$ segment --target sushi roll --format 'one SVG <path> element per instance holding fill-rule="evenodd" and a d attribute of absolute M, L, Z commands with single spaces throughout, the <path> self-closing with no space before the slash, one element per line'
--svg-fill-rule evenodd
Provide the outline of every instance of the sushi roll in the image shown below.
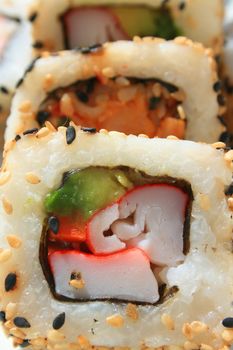
<path fill-rule="evenodd" d="M 71 120 L 84 127 L 98 129 L 104 129 L 123 132 L 127 134 L 145 134 L 151 137 L 165 137 L 169 135 L 174 135 L 181 138 L 207 142 L 217 141 L 224 130 L 221 120 L 221 116 L 225 109 L 222 102 L 221 88 L 216 71 L 216 64 L 210 50 L 183 37 L 179 37 L 172 41 L 153 38 L 137 38 L 133 41 L 121 41 L 70 51 L 65 51 L 44 57 L 36 61 L 19 85 L 12 103 L 11 113 L 7 121 L 6 140 L 12 138 L 28 129 L 42 127 L 47 120 L 56 126 L 63 125 Z"/>
<path fill-rule="evenodd" d="M 165 0 L 121 0 L 120 3 L 114 0 L 75 0 L 71 2 L 67 0 L 42 0 L 35 4 L 35 10 L 39 14 L 34 26 L 38 41 L 44 42 L 45 37 L 47 42 L 53 42 L 56 47 L 70 49 L 80 46 L 85 47 L 93 45 L 97 43 L 101 44 L 108 41 L 127 40 L 131 39 L 135 36 L 152 36 L 161 37 L 168 40 L 181 35 L 186 36 L 193 40 L 201 42 L 205 45 L 214 49 L 216 54 L 220 52 L 223 44 L 223 33 L 222 29 L 223 13 L 223 4 L 221 0 L 191 0 L 187 1 L 173 0 L 163 1 Z M 44 23 L 49 23 L 49 32 Z M 205 16 L 208 12 L 208 18 Z"/>
<path fill-rule="evenodd" d="M 225 134 L 225 138 L 229 140 L 233 147 L 233 63 L 232 65 L 233 59 L 233 3 L 230 1 L 226 1 L 225 20 L 224 26 L 225 34 L 225 44 L 223 50 L 222 74 L 223 80 L 223 85 L 227 103 L 227 107 L 226 120 L 227 128 L 229 132 Z"/>
<path fill-rule="evenodd" d="M 223 144 L 218 142 L 212 145 L 169 139 L 152 139 L 103 130 L 98 133 L 78 127 L 71 123 L 68 127 L 61 126 L 57 130 L 48 125 L 37 132 L 29 132 L 8 143 L 0 176 L 1 194 L 0 219 L 1 238 L 0 267 L 0 314 L 5 333 L 12 337 L 15 344 L 32 349 L 95 349 L 124 347 L 135 349 L 194 349 L 229 350 L 233 340 L 232 297 L 233 274 L 232 233 L 232 198 L 228 197 L 232 192 L 232 151 L 224 154 Z"/>

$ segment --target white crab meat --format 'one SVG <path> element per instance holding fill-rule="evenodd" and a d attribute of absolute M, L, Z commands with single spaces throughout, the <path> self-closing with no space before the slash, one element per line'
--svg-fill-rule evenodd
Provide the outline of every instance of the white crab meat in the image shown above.
<path fill-rule="evenodd" d="M 88 245 L 92 252 L 96 254 L 109 254 L 124 249 L 127 245 L 119 239 L 116 235 L 107 236 L 103 235 L 110 229 L 111 224 L 119 218 L 119 208 L 118 204 L 113 204 L 115 205 L 110 206 L 99 212 L 91 219 L 87 226 L 87 239 Z"/>
<path fill-rule="evenodd" d="M 18 25 L 19 24 L 15 21 L 7 18 L 3 16 L 0 16 L 0 57 L 3 56 L 5 50 L 11 38 L 17 29 Z"/>
<path fill-rule="evenodd" d="M 115 15 L 109 10 L 105 8 L 95 7 L 81 7 L 70 10 L 64 17 L 64 24 L 69 48 L 81 47 L 85 47 L 93 45 L 98 43 L 101 44 L 108 41 L 114 41 L 124 39 L 128 39 L 128 35 L 123 30 L 119 21 Z"/>
<path fill-rule="evenodd" d="M 107 299 L 112 298 L 122 300 L 130 300 L 151 303 L 156 302 L 159 298 L 158 285 L 154 275 L 151 269 L 149 260 L 145 253 L 135 247 L 121 252 L 106 256 L 96 256 L 89 254 L 85 254 L 78 251 L 58 251 L 49 255 L 49 261 L 55 284 L 56 293 L 69 298 L 76 299 L 86 299 L 90 300 L 101 299 Z M 76 288 L 70 284 L 71 275 L 75 273 L 79 275 L 83 282 L 82 288 Z"/>
<path fill-rule="evenodd" d="M 112 206 L 105 209 L 95 215 L 94 219 L 89 223 L 88 239 L 89 245 L 92 251 L 96 254 L 100 254 L 111 253 L 123 248 L 123 243 L 128 247 L 138 247 L 144 251 L 148 256 L 151 262 L 158 265 L 162 265 L 174 266 L 184 260 L 183 247 L 183 236 L 185 217 L 188 200 L 188 195 L 178 188 L 173 186 L 167 185 L 157 184 L 138 187 L 128 193 L 117 203 Z M 112 236 L 106 238 L 103 233 L 111 227 Z"/>

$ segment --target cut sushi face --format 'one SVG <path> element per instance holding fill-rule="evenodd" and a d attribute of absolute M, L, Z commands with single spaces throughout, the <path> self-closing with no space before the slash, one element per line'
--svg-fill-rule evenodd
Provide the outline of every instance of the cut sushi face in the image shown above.
<path fill-rule="evenodd" d="M 119 131 L 128 134 L 145 134 L 151 137 L 166 137 L 170 135 L 174 135 L 180 138 L 185 138 L 186 120 L 185 113 L 181 104 L 185 99 L 185 95 L 183 91 L 175 86 L 157 79 L 127 79 L 122 77 L 118 77 L 113 79 L 107 79 L 103 76 L 99 76 L 86 81 L 81 81 L 69 87 L 59 89 L 50 94 L 41 106 L 37 115 L 38 122 L 42 126 L 47 119 L 55 126 L 63 125 L 72 120 L 75 124 L 93 128 L 97 130 L 104 129 L 111 131 Z"/>
<path fill-rule="evenodd" d="M 0 40 L 0 58 L 1 60 L 4 56 L 4 52 L 9 44 L 12 37 L 17 30 L 19 23 L 15 20 L 5 16 L 1 15 L 0 16 L 0 31 L 1 35 Z"/>
<path fill-rule="evenodd" d="M 83 6 L 75 7 L 66 12 L 62 17 L 66 47 L 69 49 L 77 47 L 85 47 L 106 42 L 119 40 L 130 39 L 137 35 L 142 37 L 149 36 L 154 36 L 163 38 L 168 40 L 176 37 L 182 34 L 182 32 L 175 24 L 169 9 L 165 6 L 156 9 L 148 6 L 132 5 L 124 5 L 116 6 Z"/>
<path fill-rule="evenodd" d="M 167 178 L 153 178 L 128 168 L 111 169 L 94 167 L 68 173 L 64 177 L 63 182 L 60 188 L 48 194 L 45 200 L 45 210 L 49 215 L 42 235 L 40 253 L 40 259 L 43 270 L 55 298 L 73 301 L 101 300 L 108 299 L 125 300 L 142 303 L 155 303 L 164 299 L 159 287 L 164 283 L 155 270 L 179 265 L 183 262 L 189 249 L 189 226 L 192 197 L 191 187 L 183 181 Z M 144 283 L 139 282 L 143 279 Z"/>

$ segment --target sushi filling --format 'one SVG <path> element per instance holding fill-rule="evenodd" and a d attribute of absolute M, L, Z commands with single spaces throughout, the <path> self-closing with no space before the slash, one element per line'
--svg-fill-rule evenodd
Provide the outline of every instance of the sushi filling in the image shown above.
<path fill-rule="evenodd" d="M 65 41 L 67 50 L 77 47 L 85 47 L 97 44 L 97 43 L 101 44 L 110 41 L 124 40 L 131 39 L 135 36 L 145 37 L 146 36 L 151 36 L 160 37 L 169 40 L 174 38 L 182 34 L 182 32 L 175 24 L 170 11 L 165 5 L 156 9 L 142 5 L 136 6 L 125 5 L 117 6 L 84 6 L 72 8 L 63 15 L 61 19 L 63 24 Z"/>
<path fill-rule="evenodd" d="M 6 50 L 11 40 L 18 28 L 19 23 L 16 20 L 12 19 L 9 18 L 2 15 L 0 15 L 0 34 L 1 32 L 0 39 L 0 60 L 3 58 L 5 50 Z"/>
<path fill-rule="evenodd" d="M 192 193 L 190 185 L 183 181 L 166 177 L 162 178 L 151 177 L 128 168 L 117 168 L 111 169 L 99 167 L 93 167 L 82 170 L 75 171 L 65 174 L 61 187 L 47 195 L 45 201 L 45 210 L 48 216 L 41 241 L 40 252 L 40 261 L 47 281 L 55 298 L 66 300 L 73 300 L 80 301 L 113 299 L 155 304 L 163 298 L 162 290 L 165 283 L 160 275 L 164 268 L 177 266 L 183 262 L 189 249 L 189 226 L 192 201 Z"/>
<path fill-rule="evenodd" d="M 38 123 L 42 126 L 47 119 L 57 126 L 64 125 L 71 120 L 77 124 L 86 127 L 93 127 L 98 130 L 103 129 L 122 132 L 129 134 L 145 134 L 151 137 L 166 137 L 173 134 L 179 138 L 185 138 L 186 117 L 181 103 L 185 100 L 185 93 L 173 85 L 162 81 L 158 79 L 149 79 L 145 80 L 133 78 L 129 79 L 123 77 L 119 77 L 112 79 L 107 79 L 101 75 L 86 81 L 80 81 L 69 87 L 59 89 L 51 93 L 40 107 L 37 116 Z"/>

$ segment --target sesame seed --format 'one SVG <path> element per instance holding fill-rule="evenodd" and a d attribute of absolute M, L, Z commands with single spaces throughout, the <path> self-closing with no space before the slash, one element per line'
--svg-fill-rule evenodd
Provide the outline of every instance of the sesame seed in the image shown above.
<path fill-rule="evenodd" d="M 37 114 L 37 119 L 38 123 L 42 126 L 46 121 L 47 120 L 48 120 L 50 116 L 50 112 L 46 111 L 39 111 Z"/>
<path fill-rule="evenodd" d="M 183 2 L 180 2 L 179 6 L 179 10 L 181 10 L 181 11 L 185 9 L 186 5 L 185 1 L 181 1 Z"/>
<path fill-rule="evenodd" d="M 66 141 L 68 145 L 73 144 L 71 143 L 75 140 L 76 136 L 76 131 L 74 127 L 73 126 L 69 126 L 66 130 Z"/>
<path fill-rule="evenodd" d="M 20 135 L 16 135 L 15 138 L 15 140 L 16 142 L 20 140 L 21 138 L 21 136 Z"/>
<path fill-rule="evenodd" d="M 216 142 L 211 145 L 213 148 L 218 149 L 225 149 L 226 145 L 225 143 L 218 141 L 220 142 Z"/>
<path fill-rule="evenodd" d="M 162 324 L 169 330 L 174 330 L 175 328 L 174 321 L 171 317 L 170 315 L 166 314 L 162 314 L 161 319 Z"/>
<path fill-rule="evenodd" d="M 231 211 L 233 211 L 233 198 L 231 197 L 232 198 L 228 198 L 227 203 L 228 201 L 228 206 Z"/>
<path fill-rule="evenodd" d="M 170 135 L 166 137 L 168 140 L 179 140 L 179 138 L 178 137 L 173 135 Z"/>
<path fill-rule="evenodd" d="M 200 350 L 213 350 L 213 347 L 209 345 L 205 344 L 202 343 L 200 346 Z"/>
<path fill-rule="evenodd" d="M 229 317 L 225 318 L 222 322 L 222 325 L 226 328 L 233 328 L 233 317 Z"/>
<path fill-rule="evenodd" d="M 43 87 L 46 91 L 47 90 L 53 85 L 54 81 L 54 79 L 52 75 L 50 74 L 46 74 L 45 78 L 44 76 Z"/>
<path fill-rule="evenodd" d="M 29 129 L 23 132 L 23 135 L 29 135 L 34 134 L 38 132 L 38 128 L 31 128 L 33 129 Z"/>
<path fill-rule="evenodd" d="M 225 161 L 230 162 L 232 162 L 233 160 L 233 150 L 228 151 L 227 153 L 225 153 L 224 157 Z"/>
<path fill-rule="evenodd" d="M 178 92 L 171 93 L 171 96 L 177 100 L 178 101 L 182 102 L 184 101 L 186 97 L 185 93 L 181 90 L 176 91 Z"/>
<path fill-rule="evenodd" d="M 69 281 L 69 285 L 74 288 L 79 289 L 80 289 L 84 288 L 85 284 L 85 282 L 82 278 L 80 279 L 73 279 Z"/>
<path fill-rule="evenodd" d="M 190 324 L 190 325 L 193 332 L 197 334 L 205 332 L 208 330 L 208 326 L 204 323 L 199 321 L 195 321 Z"/>
<path fill-rule="evenodd" d="M 50 218 L 49 216 L 48 223 L 49 229 L 55 234 L 57 234 L 59 230 L 59 221 L 57 217 L 53 216 L 51 216 Z"/>
<path fill-rule="evenodd" d="M 82 348 L 86 349 L 90 347 L 90 343 L 89 341 L 85 336 L 81 335 L 77 337 L 78 342 L 81 347 Z"/>
<path fill-rule="evenodd" d="M 9 91 L 5 86 L 1 86 L 0 89 L 0 91 L 4 94 L 8 94 L 9 92 Z"/>
<path fill-rule="evenodd" d="M 135 304 L 129 303 L 128 302 L 126 309 L 126 315 L 130 318 L 136 321 L 137 319 L 138 321 L 139 316 L 137 306 Z"/>
<path fill-rule="evenodd" d="M 2 200 L 3 208 L 6 214 L 11 215 L 13 211 L 13 209 L 12 205 L 5 197 L 4 195 L 2 198 Z"/>
<path fill-rule="evenodd" d="M 51 132 L 55 132 L 56 130 L 56 129 L 51 122 L 47 120 L 46 122 L 45 120 L 45 125 Z"/>
<path fill-rule="evenodd" d="M 30 328 L 31 326 L 29 322 L 28 322 L 26 318 L 22 317 L 15 317 L 13 321 L 16 327 L 21 328 Z"/>
<path fill-rule="evenodd" d="M 30 346 L 30 341 L 28 339 L 24 339 L 22 343 L 20 345 L 21 348 L 25 348 L 29 346 Z"/>
<path fill-rule="evenodd" d="M 222 94 L 218 94 L 217 97 L 218 104 L 221 106 L 225 106 L 226 103 L 225 98 Z"/>
<path fill-rule="evenodd" d="M 6 320 L 6 315 L 4 311 L 0 311 L 0 320 L 1 322 L 5 322 Z"/>
<path fill-rule="evenodd" d="M 233 342 L 233 329 L 227 329 L 223 331 L 222 334 L 222 339 L 228 343 L 229 343 Z"/>
<path fill-rule="evenodd" d="M 216 92 L 219 92 L 221 90 L 222 86 L 221 81 L 216 81 L 213 86 L 213 90 Z"/>
<path fill-rule="evenodd" d="M 187 338 L 191 340 L 193 337 L 192 329 L 190 325 L 191 324 L 185 323 L 184 324 L 182 328 L 182 332 L 186 338 Z"/>
<path fill-rule="evenodd" d="M 16 84 L 16 88 L 19 88 L 22 84 L 24 80 L 24 78 L 20 78 Z"/>
<path fill-rule="evenodd" d="M 9 249 L 5 249 L 1 251 L 0 252 L 0 262 L 3 263 L 7 261 L 11 258 L 12 254 L 12 251 Z"/>
<path fill-rule="evenodd" d="M 72 103 L 72 99 L 70 95 L 67 93 L 65 93 L 62 97 L 60 101 L 60 110 L 62 114 L 68 117 L 72 117 L 74 113 L 74 108 Z"/>
<path fill-rule="evenodd" d="M 8 182 L 11 176 L 11 173 L 8 171 L 4 172 L 1 172 L 0 175 L 0 186 L 3 185 Z"/>
<path fill-rule="evenodd" d="M 82 127 L 81 130 L 85 132 L 92 133 L 96 133 L 97 132 L 96 128 L 84 127 Z"/>
<path fill-rule="evenodd" d="M 88 95 L 84 92 L 83 91 L 80 91 L 76 92 L 76 95 L 81 102 L 86 103 L 87 103 L 89 99 Z"/>
<path fill-rule="evenodd" d="M 195 350 L 199 349 L 199 347 L 196 343 L 188 341 L 187 340 L 184 344 L 184 349 L 187 350 Z"/>
<path fill-rule="evenodd" d="M 29 19 L 30 22 L 34 22 L 38 16 L 38 12 L 34 12 L 30 14 Z"/>
<path fill-rule="evenodd" d="M 14 314 L 15 315 L 17 307 L 17 305 L 18 304 L 14 303 L 11 302 L 7 304 L 6 309 L 6 319 L 8 320 L 12 318 L 13 318 Z"/>
<path fill-rule="evenodd" d="M 106 323 L 113 327 L 122 327 L 124 324 L 124 320 L 122 316 L 118 314 L 115 314 L 106 318 Z"/>
<path fill-rule="evenodd" d="M 111 67 L 106 67 L 102 69 L 102 73 L 105 77 L 109 78 L 113 78 L 115 75 L 114 69 Z"/>
<path fill-rule="evenodd" d="M 7 292 L 11 291 L 15 288 L 17 280 L 17 277 L 15 273 L 9 273 L 5 279 L 5 291 Z"/>
<path fill-rule="evenodd" d="M 49 330 L 47 335 L 49 340 L 53 342 L 58 342 L 64 340 L 65 338 L 64 334 L 63 334 L 57 330 L 56 330 L 52 329 L 54 330 Z"/>
<path fill-rule="evenodd" d="M 88 47 L 77 48 L 77 50 L 81 52 L 83 54 L 95 53 L 102 49 L 102 44 L 97 44 L 99 43 L 92 45 Z"/>
<path fill-rule="evenodd" d="M 16 337 L 23 339 L 25 338 L 26 334 L 21 330 L 16 327 L 14 327 L 10 329 L 10 334 Z"/>
<path fill-rule="evenodd" d="M 6 237 L 9 244 L 12 248 L 16 249 L 20 248 L 22 244 L 22 240 L 18 237 L 15 235 L 9 235 Z"/>
<path fill-rule="evenodd" d="M 40 183 L 41 181 L 39 177 L 33 173 L 31 172 L 29 172 L 25 174 L 25 178 L 28 183 L 33 184 L 35 185 Z"/>
<path fill-rule="evenodd" d="M 115 80 L 116 84 L 120 86 L 129 86 L 130 84 L 130 82 L 127 78 L 123 77 L 119 76 L 121 77 L 117 77 Z"/>
<path fill-rule="evenodd" d="M 65 312 L 64 312 L 60 314 L 54 319 L 53 324 L 53 328 L 56 330 L 60 329 L 64 324 L 65 322 Z"/>
<path fill-rule="evenodd" d="M 186 115 L 184 109 L 181 105 L 178 105 L 177 109 L 179 116 L 181 120 L 186 120 Z"/>
<path fill-rule="evenodd" d="M 33 48 L 38 49 L 42 49 L 44 47 L 44 43 L 42 41 L 36 40 L 38 41 L 35 41 L 32 45 Z"/>
<path fill-rule="evenodd" d="M 47 136 L 50 132 L 50 130 L 46 127 L 41 128 L 37 133 L 36 136 L 38 138 L 42 138 Z"/>
<path fill-rule="evenodd" d="M 19 108 L 19 111 L 25 113 L 30 111 L 32 106 L 30 101 L 29 100 L 27 101 L 22 102 Z"/>
<path fill-rule="evenodd" d="M 38 338 L 30 340 L 30 344 L 34 346 L 41 347 L 43 347 L 47 345 L 47 340 L 45 338 L 39 337 Z"/>

